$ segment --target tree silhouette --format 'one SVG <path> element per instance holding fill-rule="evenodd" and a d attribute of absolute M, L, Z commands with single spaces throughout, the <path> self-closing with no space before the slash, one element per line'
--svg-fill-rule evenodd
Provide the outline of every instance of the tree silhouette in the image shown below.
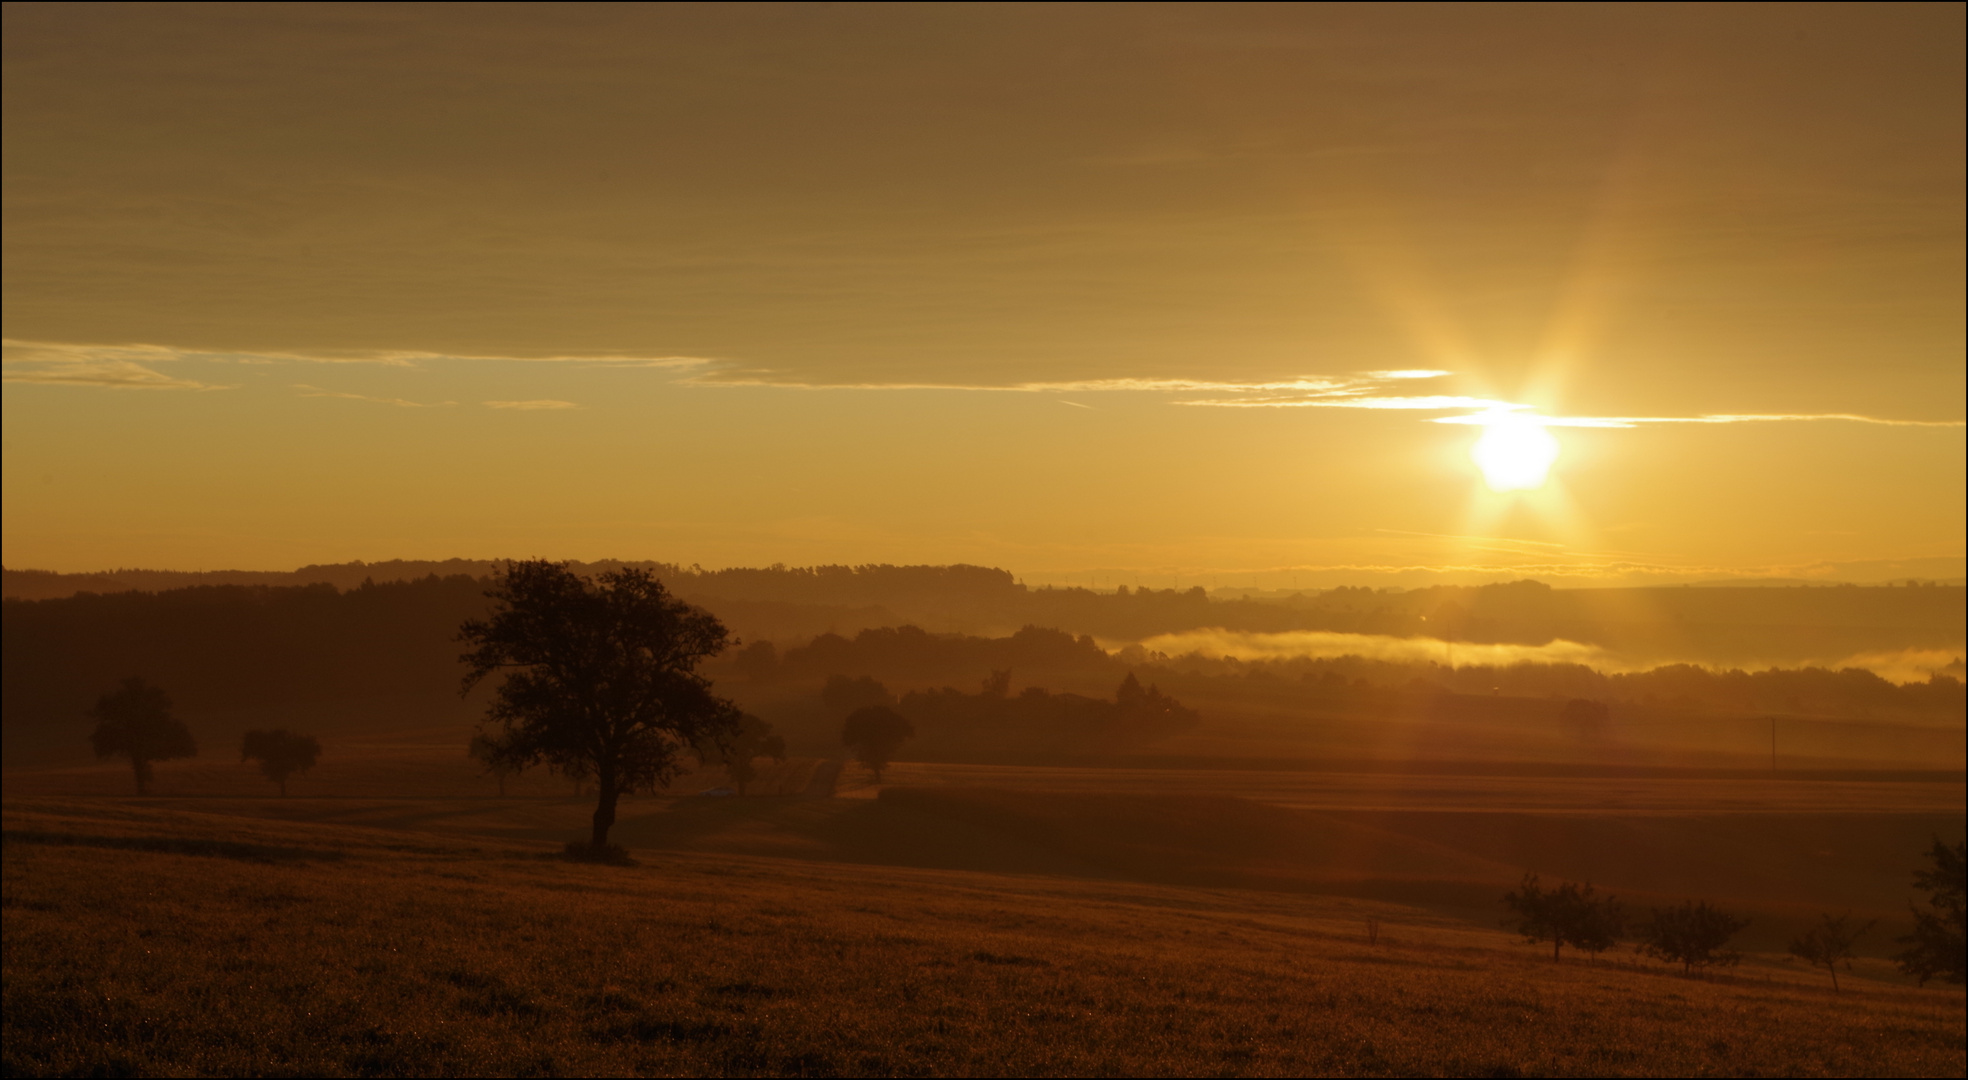
<path fill-rule="evenodd" d="M 172 716 L 172 704 L 166 693 L 139 677 L 129 677 L 115 691 L 102 695 L 88 713 L 98 722 L 89 739 L 98 758 L 129 756 L 139 795 L 147 794 L 153 762 L 195 756 L 198 748 L 184 723 Z"/>
<path fill-rule="evenodd" d="M 842 742 L 856 751 L 857 759 L 873 772 L 875 782 L 880 783 L 894 752 L 903 741 L 915 734 L 913 725 L 895 710 L 884 705 L 870 705 L 858 709 L 847 717 L 844 723 Z"/>
<path fill-rule="evenodd" d="M 1562 947 L 1568 944 L 1594 955 L 1612 946 L 1624 930 L 1624 913 L 1616 898 L 1611 896 L 1599 897 L 1591 884 L 1564 883 L 1554 889 L 1543 888 L 1537 874 L 1527 872 L 1518 888 L 1505 896 L 1502 903 L 1514 913 L 1518 931 L 1530 943 L 1552 942 L 1554 963 L 1560 959 Z"/>
<path fill-rule="evenodd" d="M 1008 697 L 1011 681 L 1011 671 L 994 669 L 986 679 L 982 681 L 980 695 L 984 697 L 1002 699 Z"/>
<path fill-rule="evenodd" d="M 707 763 L 718 762 L 723 763 L 728 778 L 741 796 L 746 794 L 747 786 L 757 775 L 754 759 L 761 756 L 783 761 L 785 757 L 785 741 L 783 736 L 775 732 L 768 722 L 749 714 L 742 717 L 737 729 L 722 748 L 711 744 L 701 749 L 698 756 Z"/>
<path fill-rule="evenodd" d="M 1827 913 L 1821 916 L 1820 924 L 1791 942 L 1789 949 L 1791 954 L 1803 959 L 1815 967 L 1825 967 L 1830 974 L 1835 994 L 1839 991 L 1837 975 L 1838 966 L 1842 961 L 1849 972 L 1852 948 L 1858 938 L 1875 925 L 1876 919 L 1860 924 L 1853 924 L 1851 913 L 1847 912 L 1835 917 Z"/>
<path fill-rule="evenodd" d="M 743 714 L 695 670 L 701 662 L 722 652 L 730 641 L 725 627 L 714 617 L 671 596 L 650 572 L 628 567 L 585 581 L 563 563 L 530 559 L 508 563 L 486 594 L 495 603 L 488 618 L 466 621 L 458 636 L 466 644 L 464 692 L 496 673 L 504 673 L 480 728 L 489 741 L 488 759 L 522 769 L 539 763 L 570 777 L 592 776 L 598 790 L 590 843 L 595 852 L 605 851 L 621 795 L 662 788 L 681 770 L 680 752 L 695 747 L 729 745 Z"/>
<path fill-rule="evenodd" d="M 1915 922 L 1914 934 L 1897 939 L 1908 947 L 1896 956 L 1901 971 L 1917 978 L 1921 985 L 1933 977 L 1960 986 L 1968 969 L 1968 934 L 1964 934 L 1964 899 L 1968 897 L 1968 842 L 1958 843 L 1951 848 L 1935 837 L 1928 853 L 1932 868 L 1915 871 L 1913 886 L 1928 893 L 1929 911 L 1910 905 Z"/>
<path fill-rule="evenodd" d="M 317 762 L 321 748 L 317 738 L 278 729 L 248 731 L 242 738 L 241 761 L 258 760 L 263 775 L 278 784 L 283 797 L 287 794 L 286 785 L 288 778 L 296 772 L 305 773 Z"/>
<path fill-rule="evenodd" d="M 1728 941 L 1748 924 L 1748 920 L 1738 918 L 1702 902 L 1687 901 L 1680 908 L 1652 909 L 1652 921 L 1637 928 L 1639 939 L 1638 952 L 1664 961 L 1683 963 L 1684 974 L 1710 966 L 1732 966 L 1741 960 L 1739 954 L 1726 948 Z"/>

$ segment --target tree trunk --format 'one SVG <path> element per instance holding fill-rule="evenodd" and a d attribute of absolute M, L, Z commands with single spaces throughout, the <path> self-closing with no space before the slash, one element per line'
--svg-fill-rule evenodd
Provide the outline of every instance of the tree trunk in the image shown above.
<path fill-rule="evenodd" d="M 1562 939 L 1558 937 L 1554 936 L 1553 941 L 1553 958 L 1555 964 L 1560 961 L 1560 950 L 1562 946 Z"/>
<path fill-rule="evenodd" d="M 147 786 L 151 776 L 150 763 L 145 759 L 132 755 L 132 763 L 136 786 L 140 796 L 147 795 Z"/>
<path fill-rule="evenodd" d="M 612 777 L 604 775 L 598 783 L 598 804 L 593 816 L 593 824 L 591 844 L 594 849 L 598 850 L 606 845 L 608 833 L 616 819 L 616 812 L 619 793 Z"/>
<path fill-rule="evenodd" d="M 1835 965 L 1835 960 L 1829 969 L 1834 989 L 1834 994 L 1839 993 L 1839 986 L 1836 974 Z"/>

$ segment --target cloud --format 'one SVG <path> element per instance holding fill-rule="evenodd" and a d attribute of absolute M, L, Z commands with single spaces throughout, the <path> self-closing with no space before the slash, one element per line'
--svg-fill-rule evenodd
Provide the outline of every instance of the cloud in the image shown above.
<path fill-rule="evenodd" d="M 116 362 L 152 364 L 192 361 L 254 365 L 287 364 L 354 364 L 413 367 L 449 362 L 535 363 L 684 370 L 700 369 L 723 363 L 712 358 L 685 356 L 641 356 L 620 354 L 517 356 L 411 350 L 251 350 L 205 349 L 137 343 L 111 345 L 32 341 L 5 339 L 4 346 L 7 364 L 24 363 L 53 366 Z"/>
<path fill-rule="evenodd" d="M 448 401 L 425 403 L 398 398 L 384 397 L 328 390 L 304 384 L 295 384 L 295 388 L 304 392 L 299 396 L 342 399 L 389 405 L 406 408 L 435 408 L 456 406 L 456 402 Z"/>
<path fill-rule="evenodd" d="M 1543 416 L 1527 403 L 1464 395 L 1399 393 L 1400 384 L 1449 377 L 1455 372 L 1438 369 L 1371 370 L 1336 376 L 1305 374 L 1281 379 L 1227 380 L 1174 377 L 1130 377 L 1001 383 L 910 381 L 825 382 L 800 379 L 715 358 L 683 355 L 581 354 L 518 356 L 411 350 L 327 350 L 305 351 L 197 349 L 149 344 L 96 345 L 7 339 L 4 343 L 5 382 L 153 389 L 229 389 L 234 387 L 164 374 L 155 367 L 186 361 L 233 365 L 363 364 L 410 368 L 462 363 L 557 364 L 601 368 L 641 368 L 675 373 L 677 386 L 730 388 L 754 387 L 814 391 L 923 391 L 1034 394 L 1093 394 L 1120 393 L 1188 395 L 1169 404 L 1226 408 L 1323 408 L 1450 413 L 1428 419 L 1443 424 L 1488 425 L 1507 417 L 1554 427 L 1625 428 L 1664 424 L 1726 424 L 1782 422 L 1846 422 L 1895 427 L 1963 428 L 1964 420 L 1908 420 L 1849 413 L 1722 413 L 1690 416 Z M 553 398 L 528 401 L 485 402 L 486 407 L 506 409 L 562 409 L 579 407 Z M 426 403 L 308 389 L 312 396 L 335 396 L 423 408 Z"/>
<path fill-rule="evenodd" d="M 1175 402 L 1180 405 L 1271 408 L 1284 407 L 1347 408 L 1377 410 L 1409 410 L 1422 411 L 1479 410 L 1489 413 L 1526 409 L 1530 406 L 1490 399 L 1451 395 L 1392 396 L 1363 393 L 1360 388 L 1347 388 L 1343 391 L 1310 398 L 1286 398 L 1235 400 L 1195 400 Z"/>
<path fill-rule="evenodd" d="M 1657 424 L 1732 424 L 1741 423 L 1842 421 L 1886 426 L 1956 428 L 1967 426 L 1968 421 L 1958 420 L 1936 421 L 1895 419 L 1845 413 L 1815 414 L 1707 414 L 1690 417 L 1543 417 L 1528 413 L 1510 413 L 1515 416 L 1548 426 L 1591 428 L 1628 428 Z M 1433 418 L 1433 423 L 1479 425 L 1495 422 L 1503 412 L 1499 410 L 1485 413 Z M 1506 406 L 1510 409 L 1522 409 L 1526 406 Z"/>
<path fill-rule="evenodd" d="M 1871 671 L 1890 681 L 1902 684 L 1925 681 L 1937 674 L 1962 678 L 1964 650 L 1960 648 L 1946 650 L 1911 648 L 1897 651 L 1861 652 L 1826 665 L 1834 669 L 1857 668 Z"/>
<path fill-rule="evenodd" d="M 92 349 L 85 347 L 49 348 L 37 343 L 11 340 L 0 341 L 0 380 L 11 383 L 102 387 L 114 389 L 203 390 L 229 389 L 233 387 L 173 376 L 154 370 L 148 365 L 172 359 L 168 351 L 152 346 L 130 346 L 117 349 Z"/>

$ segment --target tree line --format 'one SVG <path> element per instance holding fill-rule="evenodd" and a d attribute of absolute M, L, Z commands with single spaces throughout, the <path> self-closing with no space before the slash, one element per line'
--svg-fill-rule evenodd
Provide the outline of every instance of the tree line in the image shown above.
<path fill-rule="evenodd" d="M 338 589 L 328 583 L 302 587 L 210 586 L 154 593 L 130 592 L 0 604 L 0 705 L 12 740 L 20 729 L 65 729 L 102 688 L 135 671 L 169 687 L 182 707 L 199 712 L 366 699 L 417 700 L 430 710 L 448 709 L 455 683 L 455 628 L 484 609 L 486 579 L 456 575 Z M 922 683 L 948 682 L 1002 669 L 1119 679 L 1128 670 L 1167 689 L 1208 679 L 1213 693 L 1258 692 L 1324 701 L 1385 695 L 1537 698 L 1594 701 L 1612 708 L 1710 709 L 1852 716 L 1908 714 L 1955 717 L 1968 714 L 1968 697 L 1961 679 L 1940 673 L 1926 682 L 1898 686 L 1868 671 L 1812 668 L 1750 672 L 1675 665 L 1629 674 L 1605 674 L 1580 665 L 1528 664 L 1492 666 L 1394 662 L 1355 657 L 1261 662 L 1158 657 L 1139 650 L 1108 654 L 1088 635 L 1046 627 L 1077 626 L 1063 610 L 1057 623 L 1034 624 L 1004 638 L 930 633 L 912 625 L 868 630 L 849 638 L 827 634 L 790 649 L 755 641 L 714 664 L 732 663 L 747 679 L 818 683 L 835 672 Z"/>
<path fill-rule="evenodd" d="M 1631 920 L 1616 896 L 1599 894 L 1590 883 L 1566 882 L 1547 888 L 1536 873 L 1527 872 L 1518 887 L 1505 895 L 1502 902 L 1512 916 L 1506 920 L 1529 944 L 1550 944 L 1554 963 L 1568 946 L 1595 958 L 1625 940 L 1632 940 L 1636 953 L 1682 967 L 1684 975 L 1737 964 L 1742 957 L 1729 944 L 1750 922 L 1702 900 L 1651 910 L 1645 920 Z M 1960 986 L 1968 974 L 1968 926 L 1964 926 L 1964 901 L 1968 901 L 1968 841 L 1950 846 L 1935 838 L 1926 856 L 1928 864 L 1913 873 L 1914 889 L 1926 893 L 1926 905 L 1910 904 L 1914 931 L 1897 939 L 1904 947 L 1894 958 L 1900 970 L 1923 985 L 1933 978 Z M 1829 973 L 1834 993 L 1839 989 L 1838 970 L 1850 970 L 1856 944 L 1877 922 L 1859 922 L 1849 913 L 1824 913 L 1813 927 L 1791 940 L 1789 954 Z"/>

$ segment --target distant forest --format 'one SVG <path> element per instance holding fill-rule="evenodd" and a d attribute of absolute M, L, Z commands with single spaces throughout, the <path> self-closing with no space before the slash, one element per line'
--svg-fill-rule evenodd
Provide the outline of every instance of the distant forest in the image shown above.
<path fill-rule="evenodd" d="M 1342 588 L 1273 599 L 1212 598 L 1203 590 L 1027 588 L 1006 571 L 978 566 L 834 566 L 711 570 L 660 563 L 575 563 L 586 574 L 628 565 L 651 569 L 677 594 L 716 613 L 742 637 L 786 642 L 870 628 L 915 625 L 939 632 L 1003 636 L 1023 626 L 1057 627 L 1117 643 L 1213 627 L 1235 632 L 1316 631 L 1444 638 L 1475 643 L 1540 645 L 1562 639 L 1642 656 L 1690 659 L 1721 666 L 1799 662 L 1902 649 L 1959 649 L 1968 634 L 1968 588 L 1950 585 L 1879 587 L 1556 589 L 1531 581 L 1475 587 L 1448 586 L 1402 591 Z M 5 596 L 27 600 L 213 585 L 361 587 L 366 582 L 485 577 L 497 565 L 486 560 L 315 565 L 291 573 L 118 571 L 94 576 L 5 570 Z"/>
<path fill-rule="evenodd" d="M 416 716 L 424 723 L 464 721 L 476 708 L 458 698 L 457 626 L 485 609 L 484 583 L 469 575 L 355 586 L 205 586 L 167 591 L 77 595 L 52 601 L 5 600 L 3 652 L 4 725 L 10 754 L 23 740 L 73 742 L 88 704 L 123 677 L 140 674 L 168 691 L 187 714 L 269 715 L 302 706 L 331 708 L 334 716 Z M 870 676 L 905 690 L 977 685 L 994 671 L 1015 672 L 1018 686 L 1114 687 L 1130 670 L 1174 693 L 1237 697 L 1250 692 L 1312 704 L 1380 694 L 1576 699 L 1680 709 L 1782 712 L 1855 717 L 1961 717 L 1963 682 L 1948 675 L 1901 687 L 1865 671 L 1787 670 L 1744 672 L 1674 665 L 1638 674 L 1605 674 L 1574 665 L 1447 666 L 1362 659 L 1242 661 L 1109 654 L 1089 634 L 1031 626 L 1004 636 L 941 634 L 906 625 L 819 636 L 787 648 L 757 640 L 719 660 L 712 675 L 733 686 L 816 686 L 832 675 Z M 1148 606 L 1199 602 L 1183 594 L 1132 594 L 1103 601 Z M 1509 587 L 1476 595 L 1546 597 L 1548 590 Z M 1866 594 L 1946 593 L 1946 589 L 1849 590 L 1866 604 Z M 1351 597 L 1363 607 L 1383 594 Z M 1835 596 L 1848 590 L 1795 590 Z"/>

